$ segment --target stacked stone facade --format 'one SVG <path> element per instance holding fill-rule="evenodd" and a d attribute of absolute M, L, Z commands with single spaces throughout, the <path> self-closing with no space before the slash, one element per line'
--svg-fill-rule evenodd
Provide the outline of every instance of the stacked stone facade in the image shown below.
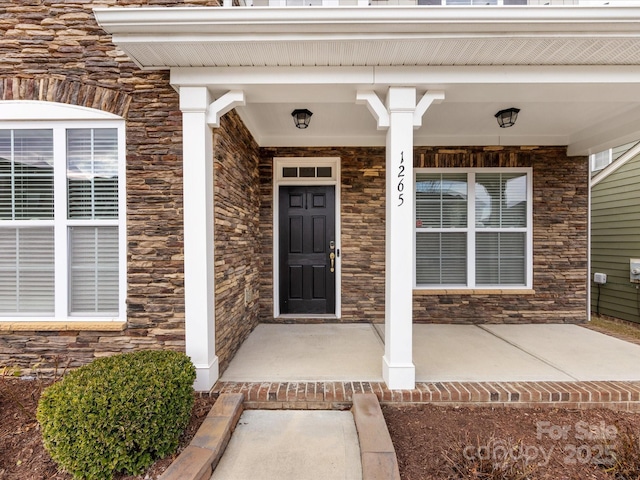
<path fill-rule="evenodd" d="M 223 371 L 243 341 L 259 322 L 260 242 L 259 215 L 260 211 L 259 148 L 234 111 L 221 118 L 221 128 L 214 130 L 214 188 L 215 222 L 214 226 L 215 252 L 215 288 L 216 352 L 219 358 L 220 368 Z"/>

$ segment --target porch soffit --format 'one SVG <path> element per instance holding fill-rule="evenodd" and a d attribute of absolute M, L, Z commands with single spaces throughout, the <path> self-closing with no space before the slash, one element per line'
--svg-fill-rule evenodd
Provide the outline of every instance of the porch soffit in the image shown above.
<path fill-rule="evenodd" d="M 260 146 L 383 146 L 386 134 L 379 130 L 365 106 L 354 104 L 357 90 L 373 89 L 383 98 L 390 85 L 415 85 L 421 93 L 429 89 L 445 91 L 445 102 L 429 109 L 415 135 L 415 145 L 567 145 L 570 155 L 589 154 L 640 138 L 640 7 L 397 7 L 279 7 L 95 8 L 96 18 L 120 49 L 143 69 L 170 69 L 173 86 L 207 86 L 214 98 L 234 89 L 245 91 L 247 104 L 236 109 Z M 522 109 L 516 126 L 500 130 L 492 114 L 511 105 Z M 296 108 L 309 108 L 314 114 L 311 127 L 303 131 L 295 128 L 289 114 Z"/>

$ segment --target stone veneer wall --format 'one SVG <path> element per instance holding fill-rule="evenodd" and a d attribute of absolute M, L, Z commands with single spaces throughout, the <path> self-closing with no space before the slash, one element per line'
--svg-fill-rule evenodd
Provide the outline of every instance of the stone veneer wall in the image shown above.
<path fill-rule="evenodd" d="M 260 266 L 259 219 L 260 199 L 259 166 L 259 153 L 257 145 L 236 113 L 231 112 L 221 118 L 221 127 L 214 130 L 214 147 L 215 263 L 216 347 L 221 371 L 225 369 L 241 344 L 258 323 Z"/>
<path fill-rule="evenodd" d="M 184 350 L 184 311 L 182 169 L 182 128 L 178 94 L 170 86 L 168 72 L 143 72 L 111 43 L 111 38 L 96 23 L 91 9 L 100 6 L 155 5 L 168 6 L 219 6 L 218 0 L 188 1 L 149 0 L 60 1 L 0 0 L 0 100 L 36 100 L 58 102 L 94 108 L 117 114 L 126 119 L 128 273 L 127 311 L 128 323 L 124 331 L 51 331 L 43 328 L 36 331 L 9 331 L 0 328 L 0 363 L 27 368 L 40 362 L 39 370 L 47 372 L 57 364 L 75 366 L 87 363 L 96 357 L 140 349 L 157 348 Z M 222 279 L 217 291 L 220 307 L 230 308 L 235 319 L 243 322 L 237 333 L 229 321 L 222 321 L 218 341 L 221 351 L 221 364 L 226 365 L 256 315 L 249 313 L 245 318 L 237 305 L 231 305 L 225 290 L 230 290 L 236 281 L 228 259 L 216 266 L 216 276 Z M 254 163 L 251 151 L 245 159 L 238 151 L 247 148 L 246 132 L 237 146 L 233 140 L 240 129 L 237 118 L 226 121 L 216 134 L 216 173 L 237 161 L 240 169 Z M 243 240 L 242 245 L 234 249 L 233 256 L 245 248 L 243 263 L 250 256 L 255 259 L 254 242 Z M 221 172 L 217 195 L 221 201 L 220 187 L 227 181 L 237 186 L 239 181 Z M 247 235 L 256 234 L 252 218 L 253 213 L 249 212 L 246 219 Z M 236 274 L 245 282 L 255 282 L 255 274 L 250 271 Z M 225 232 L 226 220 L 215 221 L 219 231 Z M 237 212 L 227 209 L 219 216 L 232 217 Z M 230 225 L 233 230 L 244 228 L 234 220 Z M 231 136 L 224 128 L 235 130 Z"/>
<path fill-rule="evenodd" d="M 414 321 L 420 323 L 477 323 L 560 322 L 576 323 L 586 321 L 588 166 L 586 157 L 566 157 L 566 147 L 472 147 L 450 148 L 416 147 L 414 154 L 414 167 L 533 167 L 534 237 L 534 295 L 506 294 L 423 295 L 420 290 L 414 293 Z M 384 321 L 384 218 L 385 214 L 384 149 L 370 148 L 318 149 L 271 148 L 262 150 L 261 171 L 261 190 L 262 202 L 260 223 L 263 254 L 260 315 L 263 322 L 278 321 L 273 319 L 272 286 L 272 157 L 339 156 L 342 160 L 342 281 L 342 322 L 372 321 L 376 323 Z"/>

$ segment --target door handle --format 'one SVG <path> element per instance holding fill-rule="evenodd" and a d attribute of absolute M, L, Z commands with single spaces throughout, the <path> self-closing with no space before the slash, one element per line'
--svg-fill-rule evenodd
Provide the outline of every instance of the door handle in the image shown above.
<path fill-rule="evenodd" d="M 330 268 L 330 272 L 333 273 L 334 271 L 334 267 L 335 255 L 332 251 L 329 256 L 331 265 Z"/>

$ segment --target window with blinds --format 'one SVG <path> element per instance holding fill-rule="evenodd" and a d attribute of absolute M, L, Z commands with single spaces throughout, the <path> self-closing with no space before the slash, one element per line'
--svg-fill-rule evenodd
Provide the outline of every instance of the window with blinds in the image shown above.
<path fill-rule="evenodd" d="M 0 130 L 0 220 L 20 220 L 53 219 L 54 214 L 53 195 L 53 141 L 52 130 L 28 129 L 26 130 Z"/>
<path fill-rule="evenodd" d="M 18 227 L 0 229 L 0 315 L 13 314 L 22 316 L 27 315 L 54 315 L 54 231 L 53 227 Z"/>
<path fill-rule="evenodd" d="M 70 311 L 75 314 L 93 314 L 103 312 L 118 312 L 118 227 L 70 227 L 69 237 L 70 249 Z"/>
<path fill-rule="evenodd" d="M 527 286 L 531 252 L 530 239 L 530 172 L 511 169 L 500 171 L 481 169 L 446 171 L 441 173 L 435 170 L 416 169 L 415 190 L 416 234 L 415 238 L 416 274 L 416 285 L 428 287 L 441 286 L 468 287 L 504 287 Z"/>
<path fill-rule="evenodd" d="M 466 235 L 468 220 L 468 193 L 467 178 L 465 174 L 418 174 L 416 176 L 416 225 L 418 229 L 416 236 L 416 279 L 418 284 L 436 285 L 449 284 L 466 284 L 467 272 L 467 242 Z"/>
<path fill-rule="evenodd" d="M 118 316 L 120 307 L 120 230 L 118 128 L 72 128 L 59 122 L 49 128 L 24 128 L 0 129 L 0 316 L 47 317 L 101 316 Z M 54 192 L 54 186 L 66 187 L 66 195 Z"/>
<path fill-rule="evenodd" d="M 67 175 L 68 197 L 68 218 L 117 218 L 118 214 L 118 168 L 117 129 L 68 129 L 67 134 Z"/>

